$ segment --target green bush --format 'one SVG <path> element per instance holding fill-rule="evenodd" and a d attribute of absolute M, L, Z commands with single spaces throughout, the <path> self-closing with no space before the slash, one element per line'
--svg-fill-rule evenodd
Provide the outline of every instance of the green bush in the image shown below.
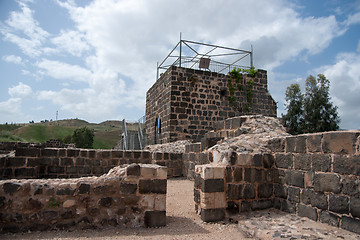
<path fill-rule="evenodd" d="M 75 144 L 77 148 L 93 148 L 94 136 L 94 130 L 86 127 L 82 127 L 84 128 L 79 128 L 74 131 L 71 137 L 71 142 Z"/>

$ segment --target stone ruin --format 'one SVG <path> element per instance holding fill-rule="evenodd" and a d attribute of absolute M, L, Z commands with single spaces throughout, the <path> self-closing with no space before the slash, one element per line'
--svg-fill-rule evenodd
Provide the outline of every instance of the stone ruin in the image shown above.
<path fill-rule="evenodd" d="M 342 228 L 360 234 L 360 131 L 349 131 L 329 132 L 292 136 L 287 134 L 276 118 L 257 115 L 228 118 L 214 123 L 213 130 L 207 132 L 201 140 L 194 143 L 187 141 L 151 146 L 142 151 L 97 150 L 79 149 L 51 148 L 29 145 L 5 143 L 0 144 L 2 155 L 0 159 L 0 232 L 16 232 L 36 230 L 103 227 L 109 225 L 157 227 L 166 225 L 166 178 L 178 177 L 182 176 L 194 181 L 194 194 L 195 210 L 204 222 L 221 221 L 234 214 L 270 208 L 274 208 Z"/>
<path fill-rule="evenodd" d="M 237 116 L 253 114 L 258 114 L 275 117 L 277 108 L 275 102 L 267 90 L 267 72 L 259 69 L 254 77 L 249 74 L 243 74 L 242 79 L 231 94 L 229 85 L 230 76 L 221 73 L 198 70 L 175 66 L 171 66 L 156 82 L 147 92 L 146 101 L 146 130 L 147 144 L 149 145 L 169 143 L 181 140 L 200 141 L 208 131 L 212 130 L 213 124 L 218 121 Z M 232 93 L 234 98 L 233 102 L 229 101 Z M 250 81 L 254 84 L 251 88 L 248 86 Z M 251 98 L 247 96 L 247 92 L 251 92 Z"/>

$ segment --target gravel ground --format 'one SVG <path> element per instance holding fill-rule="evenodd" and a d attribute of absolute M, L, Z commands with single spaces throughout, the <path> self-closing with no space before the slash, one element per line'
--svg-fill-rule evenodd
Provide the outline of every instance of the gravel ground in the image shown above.
<path fill-rule="evenodd" d="M 193 191 L 193 182 L 185 179 L 172 179 L 168 181 L 167 206 L 167 226 L 160 228 L 117 228 L 113 227 L 100 230 L 51 231 L 49 232 L 37 232 L 18 234 L 6 234 L 0 235 L 0 239 L 90 239 L 196 239 L 347 239 L 360 240 L 360 235 L 303 218 L 281 212 L 273 209 L 242 214 L 233 217 L 224 222 L 218 223 L 203 223 L 198 215 L 194 212 Z"/>

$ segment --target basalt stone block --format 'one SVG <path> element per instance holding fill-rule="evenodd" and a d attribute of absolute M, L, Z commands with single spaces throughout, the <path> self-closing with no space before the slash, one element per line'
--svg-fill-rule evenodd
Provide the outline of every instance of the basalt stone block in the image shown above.
<path fill-rule="evenodd" d="M 50 174 L 54 174 L 52 173 L 57 174 L 64 174 L 65 167 L 64 169 L 64 167 L 52 166 L 48 166 L 48 173 Z"/>
<path fill-rule="evenodd" d="M 57 157 L 58 155 L 58 149 L 52 149 L 44 148 L 46 149 L 41 149 L 41 156 L 52 157 Z"/>
<path fill-rule="evenodd" d="M 338 175 L 330 173 L 316 173 L 314 177 L 314 191 L 325 192 L 340 193 L 341 189 L 340 179 Z"/>
<path fill-rule="evenodd" d="M 17 168 L 19 169 L 15 169 L 15 177 L 38 177 L 35 174 L 35 169 L 33 168 Z"/>
<path fill-rule="evenodd" d="M 360 198 L 352 197 L 354 198 L 350 198 L 350 211 L 352 215 L 353 216 L 359 218 L 360 218 Z"/>
<path fill-rule="evenodd" d="M 109 207 L 111 206 L 113 201 L 112 197 L 103 197 L 105 198 L 101 198 L 99 201 L 99 205 L 105 207 Z"/>
<path fill-rule="evenodd" d="M 339 153 L 352 154 L 356 152 L 355 146 L 356 138 L 358 137 L 359 133 L 355 132 L 331 132 L 327 133 L 324 133 L 323 137 L 323 141 L 322 148 L 325 153 Z"/>
<path fill-rule="evenodd" d="M 4 183 L 3 188 L 4 193 L 7 194 L 11 194 L 11 196 L 14 192 L 18 191 L 19 187 L 20 189 L 20 184 L 12 183 Z"/>
<path fill-rule="evenodd" d="M 279 198 L 274 198 L 273 201 L 273 206 L 275 209 L 279 209 L 280 211 L 281 207 L 281 205 L 282 203 L 280 202 L 284 200 Z"/>
<path fill-rule="evenodd" d="M 243 194 L 243 198 L 246 199 L 254 199 L 256 197 L 255 188 L 253 184 L 246 184 L 244 185 Z"/>
<path fill-rule="evenodd" d="M 272 168 L 275 160 L 274 161 L 274 156 L 270 154 L 263 154 L 263 164 L 264 168 Z"/>
<path fill-rule="evenodd" d="M 301 203 L 307 204 L 305 205 L 311 204 L 311 200 L 313 195 L 315 194 L 314 191 L 313 191 L 309 189 L 302 189 L 301 192 Z"/>
<path fill-rule="evenodd" d="M 328 196 L 322 193 L 318 192 L 314 192 L 314 193 L 311 197 L 311 205 L 320 209 L 327 210 L 328 208 Z"/>
<path fill-rule="evenodd" d="M 215 222 L 223 220 L 225 217 L 225 210 L 224 208 L 220 208 L 218 209 L 201 209 L 201 211 L 200 213 L 202 221 L 207 222 Z"/>
<path fill-rule="evenodd" d="M 333 212 L 340 213 L 349 213 L 349 198 L 345 196 L 331 195 L 329 195 L 329 210 Z"/>
<path fill-rule="evenodd" d="M 283 198 L 287 198 L 287 187 L 283 185 L 279 184 L 274 184 L 274 193 L 275 197 Z"/>
<path fill-rule="evenodd" d="M 67 211 L 61 214 L 61 218 L 66 219 L 70 219 L 75 217 L 75 215 L 73 211 L 71 210 L 69 211 Z"/>
<path fill-rule="evenodd" d="M 261 198 L 268 198 L 272 196 L 274 191 L 273 190 L 273 184 L 266 183 L 264 184 L 259 184 L 258 187 L 258 197 Z"/>
<path fill-rule="evenodd" d="M 120 192 L 126 194 L 132 194 L 136 193 L 137 189 L 137 184 L 135 183 L 130 183 L 122 182 L 120 185 Z"/>
<path fill-rule="evenodd" d="M 140 180 L 139 183 L 139 193 L 142 194 L 148 194 L 153 193 L 162 194 L 166 194 L 167 180 L 165 179 L 155 179 L 153 180 Z"/>
<path fill-rule="evenodd" d="M 38 209 L 42 208 L 43 204 L 39 201 L 35 199 L 31 198 L 28 200 L 28 202 L 30 209 Z"/>
<path fill-rule="evenodd" d="M 131 164 L 131 165 L 127 167 L 127 175 L 130 176 L 140 176 L 140 165 L 136 164 Z"/>
<path fill-rule="evenodd" d="M 262 155 L 260 154 L 255 154 L 253 157 L 253 163 L 255 167 L 262 167 Z"/>
<path fill-rule="evenodd" d="M 304 186 L 304 173 L 299 171 L 293 170 L 295 171 L 288 171 L 286 174 L 286 183 L 289 185 L 303 188 Z"/>
<path fill-rule="evenodd" d="M 292 167 L 292 163 L 291 154 L 276 154 L 275 157 L 275 161 L 276 167 L 281 168 L 283 168 L 287 169 Z"/>
<path fill-rule="evenodd" d="M 194 190 L 194 202 L 199 203 L 200 203 L 200 191 L 195 189 Z"/>
<path fill-rule="evenodd" d="M 202 183 L 203 179 L 202 179 L 200 174 L 195 174 L 194 184 L 194 188 L 199 189 L 201 188 Z"/>
<path fill-rule="evenodd" d="M 20 148 L 16 148 L 15 155 L 15 156 L 19 156 L 34 157 L 39 157 L 41 154 L 41 152 L 39 148 L 26 148 L 18 147 Z"/>
<path fill-rule="evenodd" d="M 227 198 L 231 200 L 238 200 L 242 198 L 242 193 L 243 185 L 239 184 L 227 184 Z"/>
<path fill-rule="evenodd" d="M 226 183 L 234 182 L 233 181 L 233 172 L 232 167 L 228 166 L 227 166 L 225 170 L 225 179 Z"/>
<path fill-rule="evenodd" d="M 360 176 L 360 155 L 351 155 L 347 157 L 348 156 L 339 155 L 335 155 L 334 160 L 333 167 L 333 171 L 337 173 L 349 175 L 352 174 L 358 176 Z"/>
<path fill-rule="evenodd" d="M 308 152 L 321 152 L 321 143 L 322 135 L 318 134 L 311 134 L 306 137 L 307 149 Z"/>
<path fill-rule="evenodd" d="M 342 192 L 343 194 L 355 197 L 360 198 L 360 190 L 359 181 L 356 176 L 345 176 L 342 182 Z"/>
<path fill-rule="evenodd" d="M 273 138 L 275 139 L 270 139 L 267 144 L 267 147 L 273 152 L 284 152 L 285 148 L 285 142 L 284 138 Z"/>
<path fill-rule="evenodd" d="M 317 221 L 317 212 L 315 208 L 307 206 L 300 204 L 298 204 L 298 215 L 302 217 L 306 217 L 314 221 Z"/>
<path fill-rule="evenodd" d="M 91 168 L 87 166 L 83 166 L 85 167 L 79 167 L 78 169 L 78 173 L 81 174 L 90 174 L 91 172 Z"/>
<path fill-rule="evenodd" d="M 264 181 L 264 170 L 262 169 L 249 168 L 245 168 L 244 176 L 244 180 L 247 182 L 252 183 L 259 183 Z"/>
<path fill-rule="evenodd" d="M 298 170 L 305 170 L 307 171 L 311 169 L 311 155 L 309 154 L 295 154 L 294 157 L 294 168 Z"/>
<path fill-rule="evenodd" d="M 68 188 L 60 188 L 62 189 L 57 189 L 56 191 L 56 195 L 74 195 L 72 194 L 76 191 L 74 189 Z"/>
<path fill-rule="evenodd" d="M 78 193 L 81 194 L 89 194 L 90 192 L 90 185 L 88 184 L 82 183 L 78 188 Z"/>
<path fill-rule="evenodd" d="M 289 187 L 288 188 L 288 200 L 292 201 L 293 202 L 299 203 L 300 201 L 300 190 L 299 188 Z"/>
<path fill-rule="evenodd" d="M 67 149 L 67 157 L 78 157 L 80 152 L 80 150 L 76 149 Z"/>
<path fill-rule="evenodd" d="M 5 163 L 5 167 L 21 167 L 25 165 L 26 159 L 27 158 L 21 157 L 10 157 L 6 159 Z"/>
<path fill-rule="evenodd" d="M 159 227 L 166 226 L 166 211 L 146 211 L 145 214 L 144 218 L 145 226 L 148 227 Z"/>
<path fill-rule="evenodd" d="M 75 163 L 76 166 L 83 166 L 85 162 L 85 159 L 83 158 L 76 158 Z"/>
<path fill-rule="evenodd" d="M 210 193 L 213 192 L 224 192 L 224 179 L 204 179 L 202 182 L 201 187 L 201 191 L 204 192 Z"/>
<path fill-rule="evenodd" d="M 267 199 L 263 200 L 256 200 L 252 202 L 251 209 L 254 210 L 260 210 L 267 209 L 273 207 L 273 201 L 270 199 Z"/>
<path fill-rule="evenodd" d="M 337 215 L 330 213 L 327 211 L 321 211 L 319 215 L 319 218 L 320 222 L 324 223 L 337 227 L 339 227 L 339 223 L 340 219 Z"/>
<path fill-rule="evenodd" d="M 296 211 L 296 203 L 286 200 L 282 201 L 282 203 L 281 210 L 289 213 L 295 213 Z"/>
<path fill-rule="evenodd" d="M 243 177 L 243 168 L 239 167 L 235 167 L 233 173 L 234 177 L 234 181 L 237 182 L 242 181 Z"/>
<path fill-rule="evenodd" d="M 287 153 L 291 152 L 295 152 L 296 144 L 296 137 L 287 137 L 285 140 L 285 148 Z"/>
<path fill-rule="evenodd" d="M 313 154 L 312 157 L 312 163 L 313 171 L 330 172 L 331 168 L 331 155 L 327 154 Z"/>
<path fill-rule="evenodd" d="M 352 218 L 344 216 L 342 218 L 341 224 L 341 228 L 354 232 L 358 234 L 360 234 L 360 220 L 359 220 Z"/>

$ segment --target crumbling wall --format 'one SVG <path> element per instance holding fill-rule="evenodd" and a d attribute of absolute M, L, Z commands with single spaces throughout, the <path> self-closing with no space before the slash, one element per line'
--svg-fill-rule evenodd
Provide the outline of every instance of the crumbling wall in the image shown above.
<path fill-rule="evenodd" d="M 166 225 L 166 200 L 167 172 L 166 168 L 157 165 L 133 164 L 123 168 L 119 167 L 111 169 L 108 174 L 97 177 L 87 177 L 72 179 L 39 179 L 17 180 L 13 179 L 0 181 L 0 232 L 18 232 L 55 229 L 83 228 L 101 228 L 106 225 L 110 225 L 158 227 Z"/>
<path fill-rule="evenodd" d="M 133 163 L 152 164 L 157 164 L 168 167 L 168 177 L 182 176 L 182 154 L 170 153 L 159 153 L 147 151 L 129 151 L 107 150 L 74 149 L 60 148 L 45 148 L 35 147 L 31 145 L 27 147 L 21 144 L 17 144 L 16 150 L 11 154 L 3 155 L 0 159 L 0 179 L 42 178 L 73 178 L 91 176 L 99 176 L 106 173 L 112 168 L 120 165 Z M 3 148 L 8 145 L 6 142 Z"/>
<path fill-rule="evenodd" d="M 273 189 L 274 183 L 274 175 L 275 171 L 273 167 L 274 159 L 271 154 L 253 154 L 243 153 L 241 154 L 234 154 L 232 164 L 230 165 L 219 165 L 209 164 L 196 166 L 195 171 L 194 198 L 196 206 L 196 210 L 201 216 L 202 220 L 207 222 L 223 220 L 227 216 L 233 214 L 238 214 L 239 212 L 259 210 L 273 207 L 274 193 Z"/>
<path fill-rule="evenodd" d="M 194 197 L 196 205 L 196 210 L 204 221 L 220 221 L 230 214 L 274 207 L 282 210 L 355 232 L 360 233 L 360 131 L 348 131 L 330 132 L 290 136 L 279 132 L 280 138 L 265 131 L 261 136 L 254 132 L 246 130 L 241 123 L 244 119 L 239 118 L 232 118 L 215 124 L 215 130 L 208 133 L 201 143 L 196 143 L 186 146 L 186 152 L 184 156 L 185 174 L 190 178 L 195 177 Z M 195 166 L 195 172 L 191 168 L 202 159 L 204 165 Z M 216 172 L 219 177 L 214 177 L 205 172 Z M 261 132 L 263 127 L 259 127 L 255 130 Z M 212 186 L 209 190 L 208 186 Z"/>

